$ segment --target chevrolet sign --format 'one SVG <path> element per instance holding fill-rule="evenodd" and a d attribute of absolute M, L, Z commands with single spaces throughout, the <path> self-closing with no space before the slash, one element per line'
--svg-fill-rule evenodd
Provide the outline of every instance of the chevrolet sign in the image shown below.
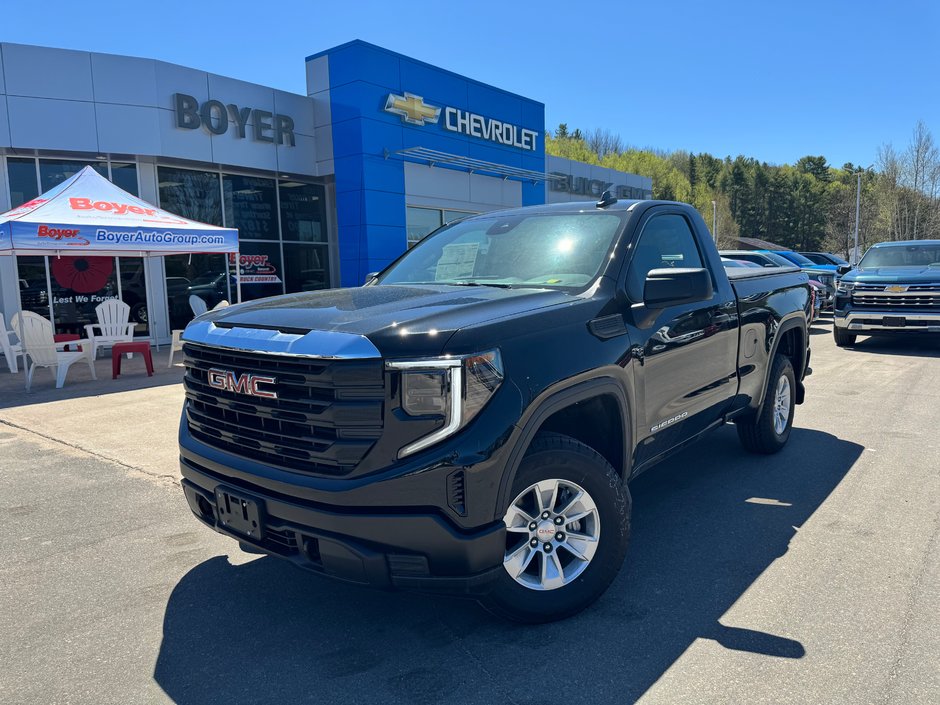
<path fill-rule="evenodd" d="M 462 133 L 474 137 L 530 151 L 536 151 L 538 132 L 450 106 L 445 106 L 443 128 L 449 131 Z M 421 126 L 429 123 L 438 124 L 442 108 L 425 103 L 423 97 L 407 92 L 402 95 L 388 94 L 384 111 L 400 116 L 404 123 Z"/>

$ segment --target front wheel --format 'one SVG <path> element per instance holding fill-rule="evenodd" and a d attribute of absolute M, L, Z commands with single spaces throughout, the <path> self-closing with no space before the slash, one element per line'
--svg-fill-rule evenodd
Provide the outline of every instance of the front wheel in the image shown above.
<path fill-rule="evenodd" d="M 774 358 L 763 405 L 759 414 L 736 420 L 736 425 L 740 441 L 748 451 L 763 454 L 773 454 L 782 449 L 788 440 L 791 431 L 795 408 L 795 396 L 796 384 L 795 375 L 791 361 L 786 356 L 778 354 Z"/>
<path fill-rule="evenodd" d="M 492 591 L 483 601 L 485 607 L 499 616 L 526 623 L 548 622 L 572 616 L 598 599 L 616 575 L 623 561 L 629 539 L 631 504 L 629 490 L 608 462 L 596 451 L 570 437 L 555 433 L 538 435 L 523 460 L 512 488 L 513 499 L 505 514 L 506 540 L 503 568 Z"/>
<path fill-rule="evenodd" d="M 834 324 L 833 325 L 833 335 L 836 346 L 841 347 L 852 345 L 854 345 L 857 339 L 857 334 L 848 333 Z"/>

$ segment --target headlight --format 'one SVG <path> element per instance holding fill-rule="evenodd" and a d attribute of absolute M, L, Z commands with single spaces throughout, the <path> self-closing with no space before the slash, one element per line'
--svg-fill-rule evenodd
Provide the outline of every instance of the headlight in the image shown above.
<path fill-rule="evenodd" d="M 848 293 L 852 291 L 855 287 L 855 282 L 847 282 L 843 280 L 839 280 L 837 283 L 837 291 L 841 293 Z"/>
<path fill-rule="evenodd" d="M 426 448 L 452 435 L 469 423 L 486 404 L 500 386 L 504 376 L 501 358 L 498 349 L 486 352 L 462 357 L 435 358 L 409 361 L 390 361 L 386 363 L 386 368 L 401 372 L 401 408 L 408 416 L 423 417 L 435 416 L 443 418 L 444 424 L 441 428 L 400 449 L 397 455 L 401 458 Z"/>

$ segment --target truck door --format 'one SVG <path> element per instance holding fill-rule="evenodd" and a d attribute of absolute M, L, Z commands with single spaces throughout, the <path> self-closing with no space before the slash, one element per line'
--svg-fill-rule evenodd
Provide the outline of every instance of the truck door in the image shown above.
<path fill-rule="evenodd" d="M 623 285 L 632 304 L 627 316 L 637 395 L 637 447 L 635 463 L 643 463 L 700 432 L 722 416 L 736 392 L 738 325 L 736 299 L 723 270 L 717 272 L 711 260 L 718 261 L 717 255 L 709 257 L 695 236 L 695 229 L 685 212 L 667 209 L 653 209 L 641 227 Z M 707 268 L 712 274 L 714 293 L 710 300 L 651 310 L 642 303 L 645 278 L 650 269 L 670 268 Z"/>

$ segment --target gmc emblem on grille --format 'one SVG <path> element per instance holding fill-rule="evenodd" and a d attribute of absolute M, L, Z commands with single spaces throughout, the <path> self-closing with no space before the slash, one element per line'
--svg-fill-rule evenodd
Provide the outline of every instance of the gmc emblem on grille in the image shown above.
<path fill-rule="evenodd" d="M 246 373 L 237 376 L 233 371 L 216 368 L 211 368 L 207 373 L 207 380 L 210 387 L 221 390 L 270 399 L 277 399 L 276 391 L 261 388 L 260 385 L 264 384 L 275 385 L 277 380 L 275 377 Z"/>

